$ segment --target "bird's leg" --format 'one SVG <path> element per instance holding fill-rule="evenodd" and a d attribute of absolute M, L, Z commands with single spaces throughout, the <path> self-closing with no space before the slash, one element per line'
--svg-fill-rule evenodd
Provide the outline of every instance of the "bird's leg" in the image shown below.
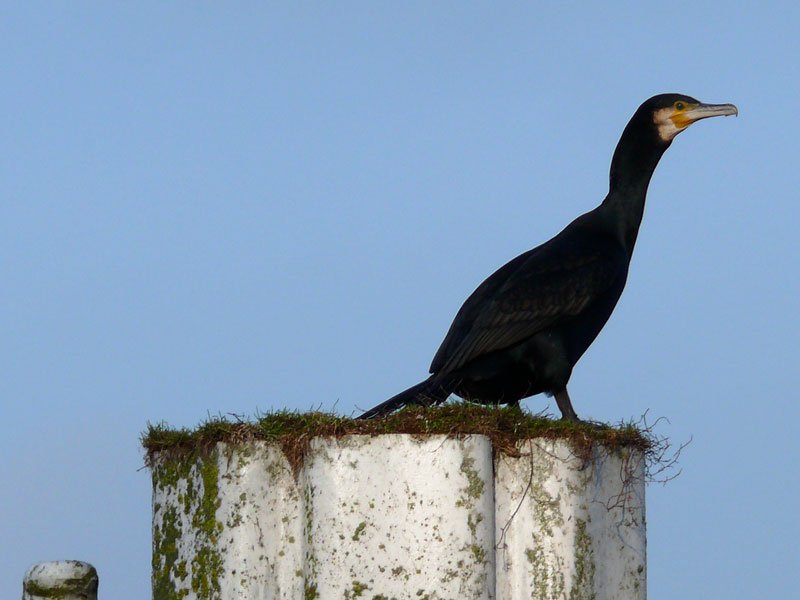
<path fill-rule="evenodd" d="M 566 387 L 554 394 L 557 404 L 562 414 L 562 420 L 575 421 L 580 421 L 572 406 Z"/>

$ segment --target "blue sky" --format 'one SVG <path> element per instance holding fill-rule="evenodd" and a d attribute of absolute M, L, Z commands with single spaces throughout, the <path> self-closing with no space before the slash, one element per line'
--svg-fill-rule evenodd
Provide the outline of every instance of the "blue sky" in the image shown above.
<path fill-rule="evenodd" d="M 319 407 L 351 415 L 422 379 L 458 307 L 480 281 L 509 259 L 545 240 L 604 198 L 612 150 L 630 114 L 649 96 L 667 90 L 740 106 L 740 118 L 703 121 L 677 139 L 656 170 L 627 288 L 613 318 L 575 370 L 569 389 L 578 415 L 612 421 L 647 414 L 670 419 L 659 429 L 677 444 L 689 440 L 676 481 L 648 489 L 650 599 L 792 597 L 797 588 L 798 425 L 798 185 L 800 10 L 795 3 L 767 3 L 758 8 L 702 2 L 628 3 L 171 3 L 28 2 L 0 6 L 0 280 L 0 394 L 7 424 L 0 439 L 2 492 L 0 597 L 17 597 L 24 571 L 34 562 L 58 558 L 88 559 L 100 572 L 102 597 L 134 600 L 149 597 L 150 485 L 137 438 L 149 420 L 191 427 L 207 415 Z M 549 406 L 541 395 L 524 403 L 536 412 Z"/>

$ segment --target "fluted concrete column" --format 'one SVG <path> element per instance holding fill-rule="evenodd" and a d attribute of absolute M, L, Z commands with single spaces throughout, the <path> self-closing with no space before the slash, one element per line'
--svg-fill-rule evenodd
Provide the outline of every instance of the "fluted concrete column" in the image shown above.
<path fill-rule="evenodd" d="M 223 599 L 444 599 L 448 598 L 493 599 L 645 600 L 646 590 L 643 453 L 627 449 L 607 450 L 600 445 L 578 457 L 569 442 L 538 439 L 520 441 L 519 456 L 511 457 L 494 450 L 488 437 L 478 435 L 463 436 L 387 434 L 374 436 L 358 435 L 313 439 L 301 464 L 291 465 L 279 448 L 265 442 L 219 443 L 204 455 L 190 459 L 156 453 L 153 462 L 154 597 L 158 600 L 174 598 Z"/>

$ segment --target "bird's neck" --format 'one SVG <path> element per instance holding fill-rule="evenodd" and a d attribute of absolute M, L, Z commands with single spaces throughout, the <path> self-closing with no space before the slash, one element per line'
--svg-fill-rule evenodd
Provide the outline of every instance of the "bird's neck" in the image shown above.
<path fill-rule="evenodd" d="M 606 211 L 621 242 L 629 253 L 633 250 L 643 215 L 647 191 L 651 177 L 661 157 L 670 144 L 660 141 L 650 134 L 650 128 L 636 128 L 632 122 L 625 131 L 617 146 L 611 163 L 609 193 L 603 203 L 604 212 Z"/>

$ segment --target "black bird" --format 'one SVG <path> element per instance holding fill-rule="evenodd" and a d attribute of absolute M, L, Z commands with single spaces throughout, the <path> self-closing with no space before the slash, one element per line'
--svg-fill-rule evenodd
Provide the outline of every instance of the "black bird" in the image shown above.
<path fill-rule="evenodd" d="M 520 399 L 543 392 L 554 396 L 564 420 L 578 420 L 566 389 L 574 366 L 605 325 L 623 291 L 644 208 L 649 182 L 658 162 L 677 134 L 694 122 L 709 117 L 739 114 L 734 104 L 705 104 L 681 94 L 661 94 L 648 99 L 638 108 L 624 130 L 613 155 L 608 194 L 599 206 L 576 219 L 552 239 L 512 260 L 490 276 L 471 295 L 458 312 L 431 365 L 429 378 L 364 413 L 360 418 L 375 418 L 409 404 L 429 405 L 444 402 L 452 392 L 469 401 L 491 404 L 516 404 Z"/>

